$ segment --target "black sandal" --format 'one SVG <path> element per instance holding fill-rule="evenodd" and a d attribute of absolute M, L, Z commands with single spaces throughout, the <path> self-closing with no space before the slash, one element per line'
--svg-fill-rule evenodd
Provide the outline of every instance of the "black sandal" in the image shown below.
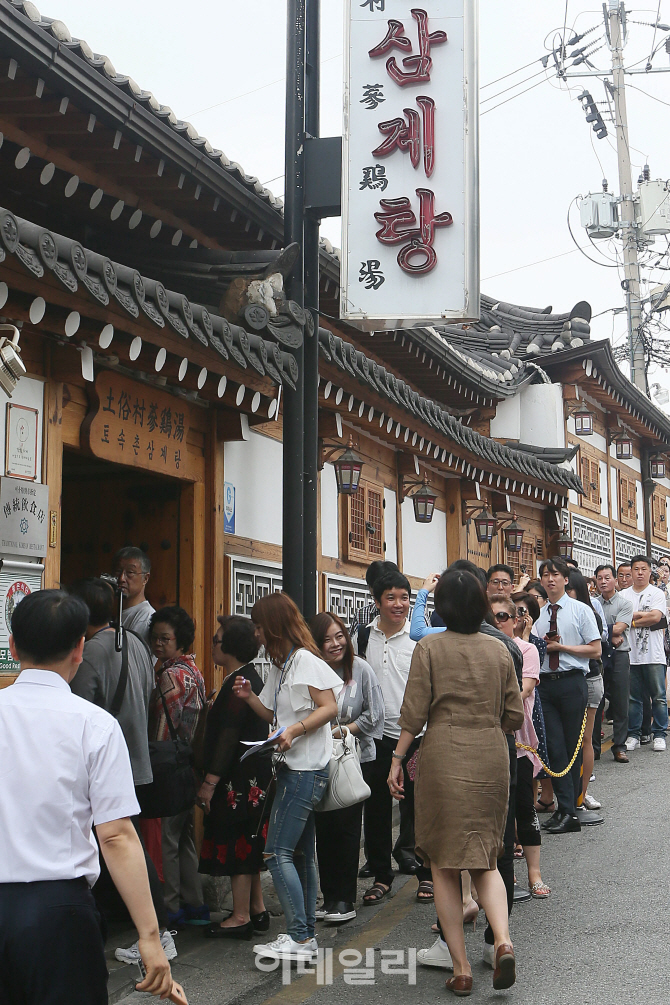
<path fill-rule="evenodd" d="M 416 897 L 417 901 L 421 903 L 432 903 L 434 899 L 433 881 L 424 880 L 419 882 Z"/>
<path fill-rule="evenodd" d="M 379 883 L 376 883 L 366 891 L 363 897 L 363 904 L 370 906 L 380 901 L 389 894 L 391 889 L 389 885 L 388 889 L 383 885 Z"/>

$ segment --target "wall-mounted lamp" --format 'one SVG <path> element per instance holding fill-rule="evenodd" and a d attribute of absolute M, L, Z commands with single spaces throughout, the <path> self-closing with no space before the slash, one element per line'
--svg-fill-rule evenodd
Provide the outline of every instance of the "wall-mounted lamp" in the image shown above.
<path fill-rule="evenodd" d="M 429 481 L 427 475 L 424 474 L 423 481 L 414 481 L 406 482 L 403 475 L 400 480 L 401 501 L 409 496 L 412 500 L 414 511 L 415 522 L 428 524 L 432 521 L 437 494 L 429 488 Z M 419 486 L 418 490 L 414 493 L 410 493 L 411 489 Z"/>
<path fill-rule="evenodd" d="M 350 434 L 347 446 L 339 457 L 332 461 L 335 472 L 338 494 L 353 495 L 358 490 L 363 461 L 353 450 L 353 439 Z M 319 462 L 319 469 L 323 468 L 325 461 L 330 460 L 337 451 L 343 449 L 341 445 L 335 445 L 325 454 L 322 449 L 326 446 L 322 441 Z"/>
<path fill-rule="evenodd" d="M 11 338 L 3 335 L 0 339 L 0 386 L 10 398 L 20 378 L 26 374 L 26 368 L 20 356 L 19 337 L 20 333 L 16 326 L 9 324 L 0 324 L 0 331 L 8 331 L 13 333 Z"/>

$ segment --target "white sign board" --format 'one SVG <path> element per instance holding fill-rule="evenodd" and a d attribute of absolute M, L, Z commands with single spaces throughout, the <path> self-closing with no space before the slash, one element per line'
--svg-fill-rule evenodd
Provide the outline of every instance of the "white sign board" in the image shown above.
<path fill-rule="evenodd" d="M 385 330 L 449 320 L 476 320 L 479 316 L 477 25 L 475 0 L 425 0 L 420 8 L 405 0 L 346 0 L 345 77 L 345 114 L 343 152 L 341 317 L 362 330 Z"/>
<path fill-rule="evenodd" d="M 0 553 L 7 555 L 20 555 L 27 558 L 46 555 L 49 524 L 48 515 L 48 486 L 30 483 L 16 478 L 2 477 L 0 481 Z"/>

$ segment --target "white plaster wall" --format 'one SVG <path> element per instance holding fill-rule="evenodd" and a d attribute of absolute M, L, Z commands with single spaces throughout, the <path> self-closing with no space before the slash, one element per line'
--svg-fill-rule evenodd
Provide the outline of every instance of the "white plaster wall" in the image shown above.
<path fill-rule="evenodd" d="M 599 461 L 599 476 L 601 499 L 601 515 L 607 518 L 608 514 L 608 495 L 607 472 L 607 464 L 603 461 Z"/>
<path fill-rule="evenodd" d="M 552 447 L 564 447 L 565 441 L 562 389 L 561 384 L 546 384 L 542 383 L 526 387 L 512 399 L 502 402 L 497 406 L 496 415 L 491 422 L 491 437 L 515 439 L 530 445 Z"/>
<path fill-rule="evenodd" d="M 339 558 L 339 536 L 338 499 L 337 484 L 333 464 L 326 463 L 320 474 L 321 512 L 321 550 L 323 555 L 337 559 Z"/>
<path fill-rule="evenodd" d="M 446 528 L 446 513 L 435 508 L 431 524 L 420 524 L 415 521 L 412 501 L 408 498 L 403 501 L 401 509 L 402 524 L 403 570 L 405 574 L 422 578 L 433 572 L 442 572 L 447 566 Z"/>
<path fill-rule="evenodd" d="M 225 446 L 224 465 L 225 481 L 235 485 L 235 535 L 278 545 L 282 545 L 282 444 L 276 440 L 251 430 L 248 440 L 227 442 Z"/>
<path fill-rule="evenodd" d="M 612 467 L 610 470 L 611 492 L 611 518 L 617 520 L 618 520 L 618 498 L 617 469 Z"/>
<path fill-rule="evenodd" d="M 515 395 L 514 397 L 499 402 L 496 408 L 496 414 L 490 423 L 490 435 L 495 438 L 520 439 L 520 417 L 521 395 Z"/>
<path fill-rule="evenodd" d="M 633 457 L 634 458 L 627 459 L 623 462 L 626 466 L 640 473 L 641 473 L 641 462 L 639 458 Z M 613 460 L 616 460 L 616 448 L 615 444 L 610 444 L 610 455 Z"/>
<path fill-rule="evenodd" d="M 384 501 L 385 505 L 384 516 L 384 527 L 385 543 L 386 547 L 384 556 L 385 560 L 393 562 L 397 564 L 397 526 L 396 503 L 396 493 L 392 490 L 384 487 Z"/>
<path fill-rule="evenodd" d="M 644 499 L 642 483 L 636 480 L 636 496 L 637 518 L 637 527 L 639 531 L 644 531 L 645 527 L 644 518 Z"/>

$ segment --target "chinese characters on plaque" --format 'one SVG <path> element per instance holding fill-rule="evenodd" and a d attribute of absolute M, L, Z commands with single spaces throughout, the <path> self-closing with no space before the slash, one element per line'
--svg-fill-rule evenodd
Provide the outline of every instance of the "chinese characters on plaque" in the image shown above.
<path fill-rule="evenodd" d="M 190 417 L 189 405 L 173 396 L 136 382 L 115 373 L 101 372 L 96 379 L 95 388 L 97 403 L 87 416 L 82 427 L 82 435 L 88 448 L 95 456 L 116 462 L 182 478 L 189 478 L 186 469 L 188 461 L 186 442 Z"/>
<path fill-rule="evenodd" d="M 348 48 L 344 153 L 343 242 L 345 268 L 341 307 L 342 315 L 365 330 L 444 318 L 476 318 L 479 312 L 477 205 L 477 97 L 474 18 L 475 0 L 427 0 L 421 8 L 403 0 L 348 0 Z"/>

